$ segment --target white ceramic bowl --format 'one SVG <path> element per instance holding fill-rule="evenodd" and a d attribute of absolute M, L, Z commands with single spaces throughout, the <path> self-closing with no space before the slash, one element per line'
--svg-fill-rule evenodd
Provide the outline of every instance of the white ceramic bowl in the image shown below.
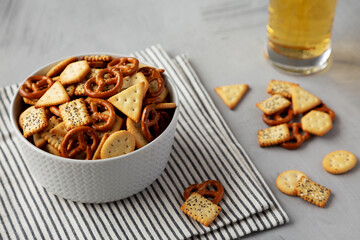
<path fill-rule="evenodd" d="M 18 92 L 14 97 L 11 104 L 11 121 L 21 149 L 27 165 L 31 173 L 38 183 L 45 187 L 49 192 L 70 200 L 89 203 L 96 203 L 116 201 L 130 196 L 142 190 L 151 184 L 161 174 L 169 159 L 180 108 L 179 98 L 173 81 L 165 73 L 164 79 L 166 88 L 169 90 L 170 101 L 177 103 L 177 107 L 170 123 L 163 133 L 150 143 L 144 147 L 128 154 L 112 158 L 99 160 L 74 160 L 56 156 L 48 153 L 38 148 L 23 137 L 18 125 L 18 118 L 25 106 Z M 60 60 L 43 67 L 36 71 L 30 75 L 45 75 L 48 70 Z M 109 54 L 114 57 L 125 56 L 117 54 Z"/>

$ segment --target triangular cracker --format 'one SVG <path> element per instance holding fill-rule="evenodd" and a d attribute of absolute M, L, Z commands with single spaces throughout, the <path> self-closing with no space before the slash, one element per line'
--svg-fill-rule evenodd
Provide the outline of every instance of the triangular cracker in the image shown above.
<path fill-rule="evenodd" d="M 37 102 L 35 105 L 36 108 L 43 107 L 45 107 L 57 105 L 70 101 L 70 97 L 68 96 L 67 92 L 60 82 L 58 81 L 53 84 Z"/>
<path fill-rule="evenodd" d="M 215 90 L 216 92 L 229 108 L 232 109 L 235 107 L 244 95 L 248 89 L 248 85 L 246 84 L 238 84 L 236 85 L 231 85 L 219 87 L 216 87 Z"/>
<path fill-rule="evenodd" d="M 303 113 L 315 107 L 321 103 L 321 100 L 314 95 L 305 90 L 299 86 L 293 85 L 291 88 L 293 111 L 295 115 Z"/>
<path fill-rule="evenodd" d="M 136 84 L 115 95 L 109 98 L 108 101 L 124 114 L 132 119 L 133 121 L 138 122 L 140 121 L 142 107 L 142 103 L 144 95 L 144 83 L 142 82 L 137 84 Z"/>
<path fill-rule="evenodd" d="M 130 76 L 125 77 L 123 80 L 122 90 L 126 89 L 132 86 L 141 82 L 144 82 L 144 95 L 145 95 L 150 86 L 146 78 L 142 72 L 139 72 Z"/>

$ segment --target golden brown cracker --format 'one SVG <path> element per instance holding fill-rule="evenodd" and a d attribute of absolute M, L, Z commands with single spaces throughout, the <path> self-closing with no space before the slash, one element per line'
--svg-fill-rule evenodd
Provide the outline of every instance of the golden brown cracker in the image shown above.
<path fill-rule="evenodd" d="M 303 113 L 315 107 L 321 103 L 321 100 L 317 97 L 299 86 L 293 85 L 291 87 L 293 111 L 295 115 Z"/>
<path fill-rule="evenodd" d="M 20 126 L 23 130 L 23 134 L 25 138 L 26 138 L 45 129 L 48 125 L 48 122 L 46 114 L 45 108 L 35 108 L 35 106 L 31 106 L 21 113 L 19 119 L 19 124 Z"/>
<path fill-rule="evenodd" d="M 117 115 L 116 114 L 116 119 L 114 124 L 111 130 L 110 130 L 106 132 L 97 132 L 97 133 L 99 137 L 99 139 L 103 139 L 101 138 L 103 137 L 105 133 L 109 133 L 110 135 L 115 132 L 120 130 L 122 126 L 124 120 L 120 117 Z M 99 123 L 99 125 L 102 125 L 102 123 Z M 108 111 L 103 112 L 105 113 Z"/>
<path fill-rule="evenodd" d="M 62 104 L 66 102 L 70 101 L 70 97 L 68 96 L 67 92 L 60 82 L 58 81 L 51 86 L 39 100 L 35 105 L 36 108 L 43 107 L 47 107 Z"/>
<path fill-rule="evenodd" d="M 238 84 L 234 85 L 230 85 L 218 87 L 215 88 L 215 91 L 224 102 L 230 109 L 233 109 L 239 102 L 245 94 L 249 88 L 248 84 Z"/>
<path fill-rule="evenodd" d="M 85 60 L 89 62 L 95 62 L 102 61 L 107 62 L 112 60 L 112 57 L 108 55 L 93 55 L 89 56 L 85 56 L 81 57 L 81 60 Z"/>
<path fill-rule="evenodd" d="M 308 202 L 320 207 L 325 207 L 326 203 L 329 198 L 331 194 L 331 190 L 312 181 L 305 176 L 302 176 L 298 182 L 297 183 L 296 187 L 297 195 Z"/>
<path fill-rule="evenodd" d="M 130 76 L 125 77 L 123 80 L 122 90 L 126 89 L 132 86 L 141 82 L 145 83 L 144 84 L 144 97 L 150 86 L 146 78 L 142 72 L 138 72 Z"/>
<path fill-rule="evenodd" d="M 35 105 L 39 99 L 31 99 L 23 97 L 22 97 L 24 102 L 29 105 Z"/>
<path fill-rule="evenodd" d="M 58 63 L 49 70 L 46 75 L 47 77 L 51 77 L 52 78 L 60 74 L 69 64 L 78 60 L 78 58 L 76 57 L 72 57 L 65 59 Z"/>
<path fill-rule="evenodd" d="M 264 129 L 258 131 L 258 138 L 259 144 L 261 147 L 265 147 L 279 144 L 290 140 L 290 134 L 289 129 L 287 124 L 281 124 L 279 125 Z"/>
<path fill-rule="evenodd" d="M 46 140 L 43 138 L 42 138 L 40 133 L 35 133 L 33 136 L 33 140 L 36 147 L 41 148 L 46 144 Z"/>
<path fill-rule="evenodd" d="M 154 108 L 157 109 L 171 109 L 176 108 L 176 103 L 171 102 L 169 103 L 162 103 L 154 104 Z"/>
<path fill-rule="evenodd" d="M 347 172 L 354 168 L 357 163 L 357 159 L 355 155 L 352 153 L 348 151 L 342 150 L 337 150 L 339 151 L 334 151 L 326 155 L 324 159 L 323 160 L 323 166 L 326 171 L 333 174 L 342 174 Z"/>
<path fill-rule="evenodd" d="M 92 120 L 88 113 L 86 105 L 83 99 L 81 98 L 63 104 L 59 106 L 59 110 L 62 118 L 65 123 L 66 129 L 69 130 L 73 128 L 78 126 L 82 126 L 90 124 Z"/>
<path fill-rule="evenodd" d="M 132 120 L 129 118 L 127 118 L 126 121 L 126 126 L 128 131 L 132 133 L 135 137 L 136 147 L 139 148 L 140 148 L 148 144 L 148 142 L 144 136 L 141 129 L 141 125 L 140 123 L 136 123 Z"/>
<path fill-rule="evenodd" d="M 134 135 L 129 132 L 125 130 L 121 130 L 114 133 L 112 133 L 104 143 L 101 149 L 100 154 L 100 155 L 102 159 L 114 157 L 126 154 L 131 152 L 135 150 L 135 139 Z"/>
<path fill-rule="evenodd" d="M 265 100 L 256 104 L 257 107 L 261 110 L 267 115 L 272 115 L 285 109 L 291 105 L 291 103 L 289 100 L 282 96 L 276 94 Z"/>
<path fill-rule="evenodd" d="M 267 88 L 267 93 L 273 95 L 277 94 L 287 98 L 291 98 L 292 97 L 291 90 L 291 86 L 298 86 L 298 84 L 285 81 L 274 80 L 274 79 L 270 81 Z"/>
<path fill-rule="evenodd" d="M 67 133 L 68 131 L 66 129 L 65 122 L 61 122 L 55 126 L 51 129 L 50 130 L 49 132 L 52 134 L 56 134 L 56 135 L 64 137 Z"/>
<path fill-rule="evenodd" d="M 277 179 L 276 180 L 276 184 L 279 190 L 285 194 L 292 196 L 297 196 L 296 185 L 302 176 L 306 176 L 307 175 L 302 172 L 297 170 L 287 170 L 278 175 Z"/>
<path fill-rule="evenodd" d="M 109 133 L 104 133 L 103 137 L 102 137 L 100 142 L 95 152 L 94 153 L 92 160 L 102 159 L 101 158 L 101 156 L 100 155 L 102 147 L 104 143 L 110 135 Z"/>
<path fill-rule="evenodd" d="M 301 118 L 301 122 L 303 131 L 310 133 L 315 135 L 322 136 L 332 129 L 332 120 L 329 114 L 327 113 L 315 110 L 311 111 Z"/>
<path fill-rule="evenodd" d="M 52 154 L 57 156 L 61 156 L 61 154 L 60 150 L 59 150 L 51 145 L 50 143 L 47 143 L 44 148 L 45 151 Z"/>
<path fill-rule="evenodd" d="M 49 124 L 47 128 L 43 131 L 41 132 L 41 136 L 51 145 L 55 148 L 59 150 L 60 150 L 61 144 L 63 137 L 55 134 L 50 133 L 50 130 L 54 128 L 56 126 L 61 123 L 61 120 L 55 116 L 54 116 L 49 119 Z"/>
<path fill-rule="evenodd" d="M 73 62 L 66 66 L 66 68 L 64 69 L 60 75 L 60 77 L 59 81 L 64 85 L 68 85 L 82 81 L 85 77 L 90 71 L 90 68 L 87 62 L 88 61 L 83 60 L 81 61 Z"/>

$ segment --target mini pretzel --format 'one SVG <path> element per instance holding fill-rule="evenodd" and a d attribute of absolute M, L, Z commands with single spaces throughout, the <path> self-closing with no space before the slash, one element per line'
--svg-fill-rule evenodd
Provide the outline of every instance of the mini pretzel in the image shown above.
<path fill-rule="evenodd" d="M 159 127 L 158 124 L 160 117 L 160 115 L 153 106 L 154 105 L 147 105 L 143 110 L 141 120 L 141 128 L 144 136 L 149 142 L 153 140 L 154 138 L 153 134 L 150 132 L 150 128 L 152 127 L 156 129 L 157 128 Z"/>
<path fill-rule="evenodd" d="M 222 199 L 224 195 L 224 191 L 223 187 L 221 183 L 215 180 L 208 180 L 200 184 L 193 184 L 187 187 L 184 192 L 184 197 L 185 201 L 193 192 L 196 192 L 201 195 L 205 197 L 210 197 L 214 198 L 211 201 L 216 204 L 220 204 L 219 203 Z M 212 191 L 207 189 L 208 186 L 212 186 L 216 188 L 216 191 Z"/>
<path fill-rule="evenodd" d="M 160 103 L 162 102 L 162 98 L 158 97 L 146 97 L 145 99 L 144 97 L 143 104 L 143 105 L 147 105 L 152 104 Z"/>
<path fill-rule="evenodd" d="M 139 62 L 136 58 L 128 57 L 120 57 L 122 58 L 117 58 L 113 60 L 107 65 L 108 69 L 112 69 L 114 68 L 119 70 L 122 72 L 123 76 L 129 76 L 133 74 L 138 70 Z"/>
<path fill-rule="evenodd" d="M 290 141 L 280 144 L 281 147 L 291 150 L 299 148 L 301 146 L 303 142 L 310 138 L 310 134 L 306 132 L 303 133 L 305 134 L 302 134 L 298 131 L 303 129 L 302 128 L 301 123 L 290 123 L 292 124 L 288 124 L 289 129 L 292 130 L 290 136 Z M 295 142 L 291 142 L 294 141 L 295 139 Z"/>
<path fill-rule="evenodd" d="M 147 95 L 150 97 L 156 97 L 160 95 L 164 89 L 164 82 L 162 77 L 160 73 L 157 69 L 150 67 L 143 67 L 138 71 L 143 73 L 150 85 L 152 81 L 157 81 L 157 89 L 155 90 L 151 90 L 151 88 L 148 90 Z"/>
<path fill-rule="evenodd" d="M 49 108 L 50 112 L 56 116 L 61 117 L 61 115 L 59 109 L 55 106 L 50 106 Z"/>
<path fill-rule="evenodd" d="M 61 156 L 67 158 L 74 158 L 80 153 L 86 153 L 86 160 L 92 159 L 92 156 L 96 149 L 99 143 L 99 139 L 97 134 L 95 130 L 90 127 L 86 126 L 81 126 L 72 129 L 65 135 L 61 143 Z"/>
<path fill-rule="evenodd" d="M 121 72 L 115 69 L 101 69 L 96 75 L 85 82 L 84 87 L 85 92 L 89 97 L 98 98 L 107 98 L 116 94 L 121 89 L 123 82 L 123 76 Z M 106 89 L 105 87 L 110 85 L 116 85 L 108 90 L 104 90 Z M 111 77 L 104 79 L 105 74 L 107 74 Z M 93 85 L 96 85 L 95 89 L 93 91 Z"/>
<path fill-rule="evenodd" d="M 27 79 L 23 85 L 19 88 L 19 92 L 21 96 L 30 99 L 38 99 L 51 87 L 53 83 L 52 79 L 46 76 L 35 75 L 28 78 Z"/>
<path fill-rule="evenodd" d="M 329 114 L 332 120 L 333 121 L 334 121 L 336 116 L 334 111 L 329 108 L 324 104 L 322 104 L 317 107 L 311 110 L 315 110 L 324 112 Z"/>
<path fill-rule="evenodd" d="M 267 124 L 271 126 L 273 126 L 289 122 L 294 118 L 293 111 L 291 108 L 287 108 L 287 110 L 271 115 L 267 115 L 264 113 L 262 117 L 263 121 Z M 286 116 L 282 116 L 285 112 L 286 111 Z"/>
<path fill-rule="evenodd" d="M 90 112 L 93 123 L 92 125 L 95 130 L 103 132 L 112 129 L 116 119 L 116 114 L 113 106 L 108 101 L 98 98 L 88 98 L 84 100 L 90 107 Z M 108 114 L 102 113 L 100 113 L 98 109 L 99 105 L 103 107 L 109 112 Z M 102 125 L 96 123 L 98 122 L 106 122 L 106 123 Z"/>

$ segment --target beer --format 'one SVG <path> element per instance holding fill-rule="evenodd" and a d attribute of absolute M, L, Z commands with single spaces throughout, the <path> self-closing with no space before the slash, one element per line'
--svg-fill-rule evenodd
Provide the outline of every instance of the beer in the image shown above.
<path fill-rule="evenodd" d="M 310 59 L 318 57 L 330 48 L 332 26 L 337 0 L 270 0 L 269 9 L 269 18 L 267 27 L 268 39 L 268 48 L 283 56 L 293 59 Z"/>

